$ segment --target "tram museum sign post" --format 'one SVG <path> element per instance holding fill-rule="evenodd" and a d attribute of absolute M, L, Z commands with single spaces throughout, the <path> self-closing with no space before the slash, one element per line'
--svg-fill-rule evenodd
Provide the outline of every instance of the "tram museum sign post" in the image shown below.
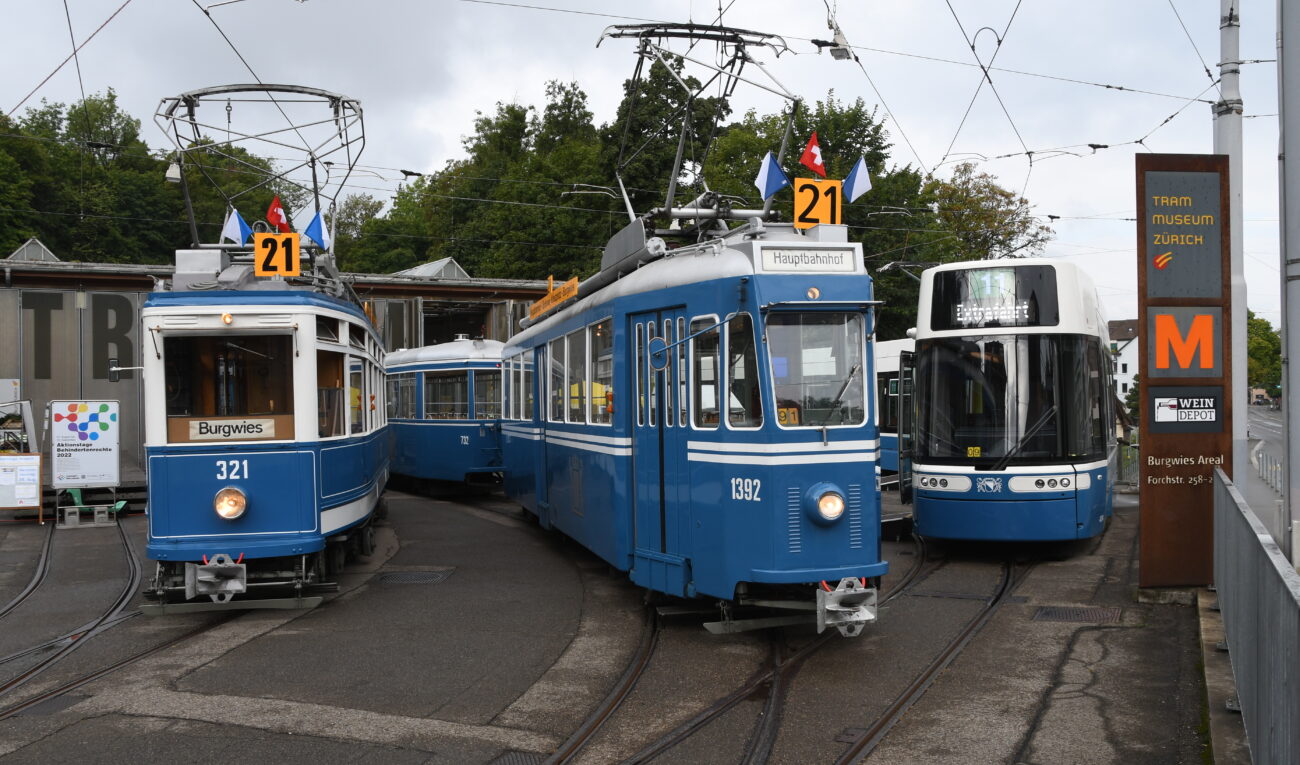
<path fill-rule="evenodd" d="M 1224 155 L 1137 154 L 1136 158 L 1138 227 L 1139 355 L 1141 360 L 1140 447 L 1140 586 L 1207 585 L 1213 581 L 1213 468 L 1220 467 L 1231 476 L 1232 427 L 1230 303 L 1228 157 Z"/>

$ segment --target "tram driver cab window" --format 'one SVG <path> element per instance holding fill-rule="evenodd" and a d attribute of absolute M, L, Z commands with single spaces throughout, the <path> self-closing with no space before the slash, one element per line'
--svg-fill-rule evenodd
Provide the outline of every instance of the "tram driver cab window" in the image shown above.
<path fill-rule="evenodd" d="M 763 420 L 753 327 L 751 317 L 747 314 L 741 314 L 732 318 L 727 325 L 728 388 L 729 392 L 728 422 L 731 427 L 750 428 L 761 427 Z"/>
<path fill-rule="evenodd" d="M 346 435 L 344 416 L 344 364 L 345 356 L 341 353 L 317 349 L 317 358 L 318 435 L 322 438 Z"/>
<path fill-rule="evenodd" d="M 236 419 L 259 418 L 257 436 L 229 440 L 289 439 L 293 437 L 293 362 L 292 339 L 288 334 L 249 335 L 240 334 L 219 336 L 171 336 L 164 339 L 164 359 L 169 442 L 187 442 L 194 439 L 211 440 L 212 420 L 222 418 Z"/>

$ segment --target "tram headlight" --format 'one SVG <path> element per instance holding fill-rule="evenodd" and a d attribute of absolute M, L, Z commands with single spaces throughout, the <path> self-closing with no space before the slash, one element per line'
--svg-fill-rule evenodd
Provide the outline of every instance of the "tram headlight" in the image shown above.
<path fill-rule="evenodd" d="M 827 525 L 835 522 L 845 513 L 846 505 L 844 492 L 835 484 L 828 482 L 820 482 L 810 487 L 804 494 L 803 501 L 805 512 L 815 522 L 822 525 Z"/>
<path fill-rule="evenodd" d="M 841 516 L 845 508 L 845 503 L 843 498 L 840 494 L 833 492 L 826 492 L 819 497 L 818 502 L 818 512 L 824 520 L 831 521 L 835 520 Z"/>
<path fill-rule="evenodd" d="M 214 510 L 222 519 L 233 520 L 242 516 L 246 510 L 247 504 L 246 497 L 242 491 L 233 487 L 226 487 L 217 492 L 213 501 Z"/>

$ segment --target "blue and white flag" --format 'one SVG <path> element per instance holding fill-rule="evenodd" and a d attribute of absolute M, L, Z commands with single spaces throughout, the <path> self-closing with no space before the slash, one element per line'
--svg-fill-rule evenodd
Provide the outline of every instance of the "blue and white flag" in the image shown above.
<path fill-rule="evenodd" d="M 860 157 L 851 170 L 844 182 L 843 192 L 849 203 L 853 202 L 860 196 L 870 190 L 872 186 L 867 165 L 864 157 Z"/>
<path fill-rule="evenodd" d="M 331 241 L 329 233 L 322 216 L 318 209 L 313 218 L 303 233 L 323 249 L 329 250 Z"/>
<path fill-rule="evenodd" d="M 791 181 L 784 171 L 780 168 L 774 155 L 769 151 L 764 158 L 758 174 L 754 182 L 765 201 L 782 189 L 791 185 Z"/>
<path fill-rule="evenodd" d="M 232 206 L 223 225 L 219 241 L 227 239 L 241 245 L 245 244 L 252 233 L 251 226 L 245 221 L 237 210 Z"/>

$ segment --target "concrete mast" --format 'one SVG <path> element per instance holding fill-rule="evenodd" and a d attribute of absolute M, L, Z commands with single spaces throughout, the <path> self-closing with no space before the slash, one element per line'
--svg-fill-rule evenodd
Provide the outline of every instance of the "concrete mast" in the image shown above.
<path fill-rule="evenodd" d="M 1221 0 L 1219 82 L 1220 98 L 1212 107 L 1214 118 L 1214 153 L 1229 155 L 1228 197 L 1229 201 L 1231 320 L 1231 384 L 1229 394 L 1233 402 L 1232 457 L 1232 474 L 1235 482 L 1245 481 L 1248 467 L 1248 442 L 1249 388 L 1247 382 L 1247 334 L 1246 329 L 1247 299 L 1243 259 L 1243 155 L 1242 121 L 1243 105 L 1239 86 L 1240 70 L 1239 38 L 1240 26 L 1239 0 Z"/>
<path fill-rule="evenodd" d="M 1300 208 L 1300 136 L 1287 130 L 1289 126 L 1300 126 L 1300 98 L 1287 98 L 1287 87 L 1300 87 L 1300 51 L 1285 45 L 1286 40 L 1300 41 L 1300 4 L 1278 0 L 1277 46 L 1279 119 L 1279 171 L 1280 261 L 1282 309 L 1281 329 L 1283 344 L 1282 375 L 1283 409 L 1285 432 L 1284 524 L 1282 546 L 1293 564 L 1297 563 L 1295 538 L 1296 526 L 1295 498 L 1300 495 L 1300 446 L 1296 442 L 1300 429 L 1300 371 Z M 1287 156 L 1298 158 L 1289 164 Z"/>

